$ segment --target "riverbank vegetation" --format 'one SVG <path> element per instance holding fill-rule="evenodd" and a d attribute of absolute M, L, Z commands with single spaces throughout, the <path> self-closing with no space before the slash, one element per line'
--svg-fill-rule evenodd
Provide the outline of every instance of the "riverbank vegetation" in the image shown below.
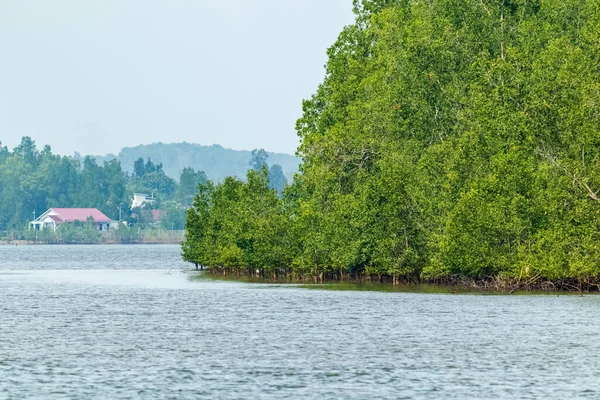
<path fill-rule="evenodd" d="M 229 178 L 219 185 L 203 184 L 187 217 L 187 233 L 183 249 L 184 259 L 219 272 L 318 280 L 368 279 L 413 282 L 450 282 L 466 279 L 473 282 L 504 282 L 511 287 L 562 285 L 596 287 L 600 276 L 600 10 L 593 0 L 412 1 L 396 0 L 354 0 L 355 23 L 346 27 L 329 51 L 325 78 L 315 94 L 303 103 L 303 114 L 297 123 L 303 165 L 280 199 L 269 187 L 266 170 L 249 171 L 247 182 Z"/>
<path fill-rule="evenodd" d="M 167 230 L 163 229 L 159 226 L 146 226 L 142 227 L 138 226 L 130 227 L 124 226 L 105 232 L 99 232 L 92 224 L 83 223 L 78 225 L 64 225 L 55 231 L 48 229 L 37 231 L 32 230 L 20 232 L 0 232 L 0 245 L 5 245 L 16 244 L 20 245 L 29 244 L 179 244 L 183 237 L 184 232 L 181 230 Z"/>
<path fill-rule="evenodd" d="M 195 187 L 206 178 L 202 172 L 197 172 L 192 169 L 183 169 L 180 179 L 181 184 L 166 176 L 161 165 L 148 160 L 139 159 L 136 163 L 137 168 L 131 176 L 123 171 L 121 165 L 117 160 L 108 161 L 99 166 L 93 158 L 88 156 L 81 160 L 71 157 L 54 154 L 48 145 L 39 151 L 36 144 L 30 137 L 23 137 L 21 143 L 11 151 L 0 143 L 0 232 L 20 233 L 27 230 L 29 222 L 51 207 L 67 208 L 71 207 L 96 208 L 115 221 L 121 219 L 130 223 L 145 225 L 158 222 L 148 217 L 143 209 L 130 209 L 133 192 L 154 193 L 157 200 L 146 208 L 160 208 L 166 216 L 163 220 L 165 229 L 183 229 L 185 221 L 185 211 L 191 204 Z"/>
<path fill-rule="evenodd" d="M 21 236 L 26 234 L 29 222 L 51 207 L 66 208 L 70 207 L 97 208 L 113 220 L 121 220 L 136 225 L 136 229 L 158 228 L 165 230 L 183 230 L 185 223 L 187 209 L 191 206 L 198 184 L 207 182 L 206 173 L 187 167 L 180 170 L 178 182 L 165 174 L 162 163 L 156 163 L 149 159 L 139 158 L 133 162 L 133 172 L 129 174 L 123 170 L 120 162 L 114 159 L 98 164 L 93 157 L 71 157 L 54 154 L 48 145 L 40 151 L 31 137 L 23 137 L 21 143 L 11 151 L 0 142 L 0 235 Z M 275 163 L 269 167 L 272 185 L 281 192 L 287 183 L 281 167 Z M 154 201 L 132 209 L 133 192 L 151 195 Z M 264 150 L 255 150 L 251 155 L 251 162 L 266 164 L 269 156 Z"/>

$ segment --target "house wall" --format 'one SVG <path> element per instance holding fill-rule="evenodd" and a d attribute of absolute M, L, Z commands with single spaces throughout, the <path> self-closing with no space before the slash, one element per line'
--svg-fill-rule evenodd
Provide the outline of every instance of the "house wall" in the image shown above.
<path fill-rule="evenodd" d="M 149 197 L 148 195 L 144 194 L 134 194 L 134 199 L 133 197 L 131 208 L 141 207 L 142 205 L 146 203 L 150 203 L 150 204 L 154 202 L 154 199 L 150 198 Z"/>

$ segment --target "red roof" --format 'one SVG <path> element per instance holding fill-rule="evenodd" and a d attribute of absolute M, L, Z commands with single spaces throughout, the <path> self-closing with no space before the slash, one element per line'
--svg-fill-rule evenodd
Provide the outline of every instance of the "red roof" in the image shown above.
<path fill-rule="evenodd" d="M 81 222 L 86 222 L 89 217 L 93 218 L 93 222 L 102 222 L 104 223 L 111 222 L 111 219 L 95 208 L 52 208 L 52 210 L 67 222 L 73 222 L 77 220 Z"/>
<path fill-rule="evenodd" d="M 59 216 L 55 215 L 49 215 L 48 217 L 55 221 L 56 222 L 64 222 Z"/>

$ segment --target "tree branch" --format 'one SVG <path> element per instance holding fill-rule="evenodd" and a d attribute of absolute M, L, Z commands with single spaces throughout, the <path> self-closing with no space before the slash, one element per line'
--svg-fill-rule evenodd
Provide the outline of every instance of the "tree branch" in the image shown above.
<path fill-rule="evenodd" d="M 550 152 L 543 148 L 542 148 L 540 152 L 542 156 L 546 158 L 551 164 L 560 169 L 564 171 L 567 176 L 573 179 L 573 182 L 584 188 L 587 193 L 588 197 L 593 200 L 600 203 L 600 198 L 597 196 L 600 190 L 596 191 L 592 190 L 589 185 L 582 180 L 577 174 L 569 171 L 565 166 L 561 165 L 555 157 L 550 154 Z"/>
<path fill-rule="evenodd" d="M 480 0 L 480 3 L 481 5 L 487 13 L 488 15 L 492 15 L 491 14 L 489 10 L 483 2 L 483 0 Z"/>

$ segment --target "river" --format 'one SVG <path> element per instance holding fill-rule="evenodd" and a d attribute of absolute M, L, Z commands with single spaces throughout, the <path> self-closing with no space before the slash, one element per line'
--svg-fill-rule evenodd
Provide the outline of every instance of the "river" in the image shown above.
<path fill-rule="evenodd" d="M 299 398 L 339 399 L 592 398 L 600 397 L 600 323 L 598 317 L 600 296 L 550 295 L 507 296 L 461 295 L 310 290 L 295 286 L 222 282 L 206 278 L 194 279 L 195 274 L 180 259 L 178 246 L 169 245 L 99 246 L 0 246 L 0 399 L 232 399 Z"/>

